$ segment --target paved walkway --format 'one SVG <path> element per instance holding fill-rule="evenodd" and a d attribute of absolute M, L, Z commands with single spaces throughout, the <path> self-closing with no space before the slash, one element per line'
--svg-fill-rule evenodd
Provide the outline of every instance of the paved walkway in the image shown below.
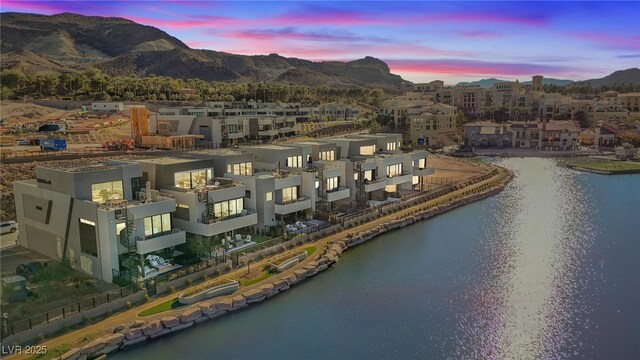
<path fill-rule="evenodd" d="M 310 261 L 316 260 L 333 241 L 344 238 L 349 233 L 363 232 L 385 223 L 413 212 L 417 209 L 433 205 L 442 205 L 462 196 L 464 192 L 479 188 L 485 185 L 496 185 L 508 177 L 509 173 L 504 169 L 498 167 L 498 173 L 493 177 L 447 194 L 427 202 L 391 214 L 323 238 L 312 243 L 306 243 L 296 248 L 300 250 L 311 245 L 316 246 L 316 252 L 296 266 L 270 278 L 252 285 L 242 288 L 243 291 L 261 286 L 265 283 L 288 276 Z M 68 343 L 72 347 L 80 347 L 89 341 L 83 339 L 98 337 L 94 335 L 100 335 L 120 324 L 126 324 L 140 318 L 138 312 L 176 297 L 176 293 L 158 297 L 142 305 L 116 314 L 95 324 L 90 325 L 49 340 L 39 345 L 46 345 L 49 350 Z M 246 268 L 241 267 L 222 276 L 226 278 L 238 279 L 246 274 Z M 149 320 L 172 315 L 172 310 L 140 319 Z M 252 264 L 252 266 L 263 266 L 270 260 L 267 258 Z M 22 359 L 27 357 L 15 355 L 6 359 Z M 188 307 L 183 307 L 174 313 L 182 313 Z M 480 165 L 490 171 L 491 167 L 484 165 Z"/>

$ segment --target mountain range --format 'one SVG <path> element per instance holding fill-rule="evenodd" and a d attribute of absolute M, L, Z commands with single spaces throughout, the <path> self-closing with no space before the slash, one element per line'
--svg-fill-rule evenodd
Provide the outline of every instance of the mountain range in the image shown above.
<path fill-rule="evenodd" d="M 378 87 L 390 90 L 398 90 L 412 84 L 398 75 L 391 73 L 387 64 L 381 60 L 371 57 L 345 62 L 333 61 L 317 62 L 301 59 L 284 57 L 277 54 L 246 56 L 210 50 L 192 49 L 180 40 L 155 27 L 142 25 L 126 19 L 114 17 L 85 16 L 71 13 L 63 13 L 49 16 L 23 13 L 0 13 L 0 50 L 2 54 L 0 65 L 2 69 L 20 66 L 25 72 L 34 73 L 47 71 L 64 72 L 82 71 L 88 67 L 95 67 L 110 75 L 148 76 L 153 75 L 180 78 L 197 78 L 209 81 L 290 83 L 317 87 L 322 86 L 343 88 L 364 87 Z M 598 86 L 626 83 L 640 83 L 640 70 L 635 68 L 615 72 L 607 77 L 583 81 L 577 83 Z M 456 85 L 474 85 L 487 88 L 502 80 L 492 78 L 469 82 L 461 82 Z M 545 78 L 544 83 L 562 86 L 573 83 L 569 80 Z"/>
<path fill-rule="evenodd" d="M 79 71 L 88 66 L 94 66 L 111 75 L 154 75 L 181 78 L 197 78 L 210 81 L 237 81 L 293 83 L 314 86 L 349 87 L 374 86 L 389 89 L 397 89 L 407 82 L 399 76 L 391 73 L 387 64 L 380 60 L 372 57 L 346 62 L 331 61 L 317 62 L 301 59 L 284 57 L 276 54 L 251 56 L 239 55 L 209 50 L 192 49 L 178 39 L 157 28 L 143 25 L 122 18 L 87 16 L 65 13 L 50 16 L 20 13 L 1 13 L 0 18 L 0 33 L 2 58 L 1 65 L 3 69 L 21 65 L 26 72 L 59 71 Z"/>

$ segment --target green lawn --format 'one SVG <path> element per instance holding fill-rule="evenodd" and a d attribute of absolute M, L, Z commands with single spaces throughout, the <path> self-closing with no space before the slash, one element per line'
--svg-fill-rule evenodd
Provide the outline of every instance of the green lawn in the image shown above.
<path fill-rule="evenodd" d="M 184 306 L 184 305 L 179 302 L 177 298 L 174 298 L 154 306 L 146 309 L 139 313 L 139 316 L 147 316 L 155 314 L 173 309 Z"/>
<path fill-rule="evenodd" d="M 635 163 L 623 161 L 613 161 L 590 159 L 592 160 L 578 160 L 569 162 L 569 165 L 590 169 L 602 171 L 617 171 L 636 170 L 640 170 L 640 163 Z"/>
<path fill-rule="evenodd" d="M 311 246 L 309 247 L 308 247 L 304 249 L 307 254 L 307 256 L 311 256 L 316 250 L 316 247 L 315 246 Z"/>
<path fill-rule="evenodd" d="M 266 279 L 275 274 L 267 271 L 263 271 L 260 276 L 259 276 L 255 278 L 245 280 L 241 280 L 239 281 L 242 286 L 245 287 L 256 283 Z"/>

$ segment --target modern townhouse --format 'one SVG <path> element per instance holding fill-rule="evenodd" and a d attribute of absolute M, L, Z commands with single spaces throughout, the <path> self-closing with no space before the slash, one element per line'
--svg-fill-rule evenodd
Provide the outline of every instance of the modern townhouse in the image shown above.
<path fill-rule="evenodd" d="M 268 144 L 244 148 L 245 150 L 254 154 L 254 177 L 257 202 L 263 202 L 263 206 L 258 209 L 258 226 L 276 227 L 280 221 L 288 222 L 299 219 L 305 219 L 311 216 L 314 207 L 311 195 L 315 188 L 315 172 L 309 165 L 311 159 L 311 146 L 296 146 Z"/>
<path fill-rule="evenodd" d="M 111 282 L 119 278 L 125 281 L 152 276 L 181 266 L 157 260 L 172 257 L 175 246 L 186 243 L 186 233 L 173 225 L 176 200 L 161 195 L 142 180 L 142 168 L 139 163 L 122 161 L 110 161 L 98 165 L 65 168 L 40 166 L 36 168 L 36 179 L 14 182 L 14 190 L 21 245 L 57 260 L 67 260 L 75 268 L 92 276 Z M 149 254 L 153 260 L 149 263 Z"/>
<path fill-rule="evenodd" d="M 422 150 L 416 150 L 408 152 L 401 151 L 401 134 L 375 134 L 327 139 L 327 142 L 333 142 L 337 144 L 341 159 L 349 160 L 350 164 L 346 165 L 346 172 L 347 185 L 351 190 L 352 198 L 356 203 L 358 207 L 366 207 L 369 201 L 385 201 L 389 198 L 395 198 L 422 188 L 424 184 L 424 176 L 432 174 L 433 170 L 427 167 L 427 152 Z"/>
<path fill-rule="evenodd" d="M 215 160 L 209 157 L 201 157 L 193 155 L 197 158 L 178 158 L 166 157 L 138 160 L 143 170 L 143 179 L 148 179 L 152 188 L 156 188 L 164 195 L 174 198 L 176 202 L 176 211 L 174 217 L 174 223 L 180 228 L 186 230 L 189 234 L 223 238 L 230 236 L 235 237 L 239 230 L 245 230 L 257 224 L 257 216 L 254 209 L 249 211 L 245 200 L 250 191 L 244 183 L 221 176 L 215 176 L 214 168 Z"/>

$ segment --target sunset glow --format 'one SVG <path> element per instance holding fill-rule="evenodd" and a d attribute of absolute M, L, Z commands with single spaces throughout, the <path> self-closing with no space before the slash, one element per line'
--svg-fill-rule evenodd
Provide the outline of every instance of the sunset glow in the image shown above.
<path fill-rule="evenodd" d="M 604 76 L 616 70 L 640 66 L 640 26 L 637 20 L 640 2 L 338 2 L 300 2 L 110 1 L 25 1 L 3 0 L 0 6 L 1 12 L 26 12 L 44 14 L 71 12 L 86 15 L 123 17 L 142 24 L 158 27 L 192 47 L 249 55 L 266 55 L 272 53 L 318 61 L 347 61 L 369 56 L 377 57 L 388 63 L 392 71 L 411 81 L 443 80 L 447 83 L 490 77 L 526 80 L 537 72 L 549 77 L 578 80 Z"/>

